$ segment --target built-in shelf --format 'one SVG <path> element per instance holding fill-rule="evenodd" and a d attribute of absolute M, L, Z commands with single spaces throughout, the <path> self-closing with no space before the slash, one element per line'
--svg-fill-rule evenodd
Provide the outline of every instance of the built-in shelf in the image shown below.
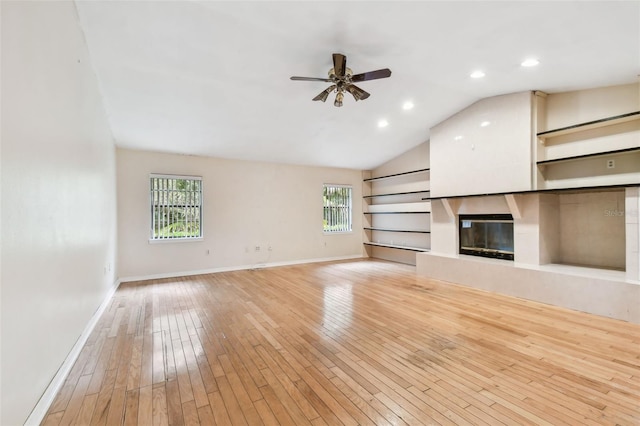
<path fill-rule="evenodd" d="M 390 193 L 371 195 L 363 196 L 364 199 L 389 196 L 405 195 L 412 194 L 428 193 L 431 191 L 427 190 L 422 190 L 420 191 L 414 191 L 404 192 Z"/>
<path fill-rule="evenodd" d="M 395 250 L 396 252 L 384 250 L 376 250 L 372 253 L 384 259 L 415 264 L 415 253 L 408 252 L 424 252 L 429 251 L 430 241 L 430 232 L 423 229 L 429 229 L 430 205 L 419 199 L 430 194 L 428 174 L 430 168 L 422 168 L 403 172 L 363 179 L 365 187 L 363 199 L 363 210 L 369 210 L 364 212 L 364 228 L 366 232 L 364 246 Z M 392 236 L 397 233 L 392 239 L 397 243 L 373 242 L 371 236 L 378 236 L 377 232 L 383 232 Z M 405 178 L 411 175 L 416 177 Z"/>
<path fill-rule="evenodd" d="M 630 153 L 640 151 L 640 147 L 632 147 L 634 148 L 629 148 L 599 152 L 597 153 L 586 154 L 573 156 L 563 157 L 554 159 L 538 161 L 537 163 L 539 166 L 542 165 L 572 161 L 585 159 L 594 157 L 598 157 L 610 155 L 614 155 Z"/>
<path fill-rule="evenodd" d="M 432 212 L 426 211 L 393 211 L 389 212 L 365 212 L 362 214 L 429 214 Z"/>
<path fill-rule="evenodd" d="M 417 252 L 427 252 L 430 250 L 429 249 L 417 247 L 412 247 L 389 244 L 382 243 L 366 242 L 365 242 L 362 244 L 370 246 L 387 248 L 398 249 Z"/>
<path fill-rule="evenodd" d="M 640 186 L 640 184 L 634 184 L 607 185 L 593 186 L 575 187 L 542 189 L 536 190 L 516 191 L 493 193 L 470 194 L 462 195 L 453 195 L 422 198 L 423 201 L 428 201 L 446 199 L 453 199 L 473 197 L 496 196 L 502 196 L 511 194 L 515 195 L 522 194 L 549 193 L 558 193 L 570 191 L 597 190 L 611 190 L 630 187 L 635 187 Z"/>
<path fill-rule="evenodd" d="M 383 176 L 364 179 L 363 182 L 367 182 L 385 179 L 400 176 L 406 175 L 415 174 L 426 172 L 430 170 L 429 168 L 424 168 L 426 169 L 422 169 L 405 172 L 388 175 Z"/>
<path fill-rule="evenodd" d="M 364 227 L 363 229 L 372 231 L 389 232 L 395 232 L 410 233 L 414 233 L 429 234 L 430 232 L 431 231 L 414 230 L 410 230 L 392 229 L 378 228 L 368 227 Z"/>
<path fill-rule="evenodd" d="M 640 119 L 640 111 L 637 111 L 629 113 L 623 114 L 578 124 L 565 127 L 537 133 L 538 138 L 543 139 L 579 132 L 587 130 L 621 123 Z"/>

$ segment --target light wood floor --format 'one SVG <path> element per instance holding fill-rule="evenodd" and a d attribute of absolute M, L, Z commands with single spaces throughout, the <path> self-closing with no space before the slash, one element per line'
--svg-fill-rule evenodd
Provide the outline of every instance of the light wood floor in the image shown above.
<path fill-rule="evenodd" d="M 414 267 L 372 260 L 349 262 L 325 263 L 123 284 L 91 336 L 45 419 L 45 424 L 233 425 L 480 424 L 597 424 L 640 425 L 640 326 L 416 277 Z"/>

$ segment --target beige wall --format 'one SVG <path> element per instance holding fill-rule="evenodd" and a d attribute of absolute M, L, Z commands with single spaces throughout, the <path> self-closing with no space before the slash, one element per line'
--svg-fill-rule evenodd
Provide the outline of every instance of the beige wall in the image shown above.
<path fill-rule="evenodd" d="M 431 161 L 431 190 L 434 197 L 532 190 L 531 164 L 532 118 L 533 97 L 531 92 L 522 92 L 483 99 L 457 113 L 431 129 L 430 149 Z M 483 128 L 483 122 L 490 123 Z"/>
<path fill-rule="evenodd" d="M 116 240 L 115 151 L 97 84 L 72 2 L 12 2 L 2 1 L 2 35 L 1 218 L 1 354 L 0 425 L 22 425 L 47 388 L 99 306 L 114 288 Z"/>
<path fill-rule="evenodd" d="M 622 189 L 617 191 L 568 194 L 559 194 L 559 228 L 560 246 L 558 263 L 581 265 L 588 265 L 594 267 L 625 269 L 625 191 Z"/>
<path fill-rule="evenodd" d="M 118 248 L 120 277 L 125 280 L 157 276 L 167 276 L 204 271 L 210 271 L 311 260 L 362 256 L 361 172 L 355 170 L 299 166 L 158 153 L 117 149 L 118 202 Z M 151 173 L 203 176 L 203 223 L 204 241 L 149 243 L 150 214 L 149 205 L 149 177 Z M 324 183 L 333 184 L 348 184 L 353 186 L 353 233 L 324 235 L 322 229 L 322 187 Z M 255 246 L 260 246 L 260 251 L 255 251 Z"/>
<path fill-rule="evenodd" d="M 541 117 L 546 127 L 539 127 L 538 132 L 555 129 L 627 113 L 638 111 L 640 104 L 640 83 L 603 87 L 592 89 L 548 94 L 545 109 Z"/>

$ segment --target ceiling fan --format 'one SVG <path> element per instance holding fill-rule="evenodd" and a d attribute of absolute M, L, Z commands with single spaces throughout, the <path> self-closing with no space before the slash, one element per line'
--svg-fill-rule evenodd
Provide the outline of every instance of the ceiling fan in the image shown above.
<path fill-rule="evenodd" d="M 325 102 L 329 94 L 334 91 L 337 92 L 334 104 L 337 108 L 343 105 L 344 92 L 346 91 L 352 94 L 356 101 L 362 100 L 367 98 L 371 95 L 358 87 L 353 83 L 390 77 L 391 71 L 387 68 L 353 75 L 352 69 L 346 67 L 346 56 L 339 53 L 333 53 L 333 67 L 329 71 L 329 78 L 324 78 L 304 77 L 292 76 L 290 80 L 301 81 L 318 81 L 334 83 L 312 99 L 315 101 L 320 101 Z"/>

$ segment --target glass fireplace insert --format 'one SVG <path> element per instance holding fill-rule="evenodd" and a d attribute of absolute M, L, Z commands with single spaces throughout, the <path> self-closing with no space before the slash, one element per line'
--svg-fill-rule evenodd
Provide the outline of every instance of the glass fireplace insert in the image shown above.
<path fill-rule="evenodd" d="M 491 214 L 487 215 L 459 215 L 459 253 L 463 254 L 509 260 L 514 260 L 514 228 L 512 215 L 508 214 Z"/>

